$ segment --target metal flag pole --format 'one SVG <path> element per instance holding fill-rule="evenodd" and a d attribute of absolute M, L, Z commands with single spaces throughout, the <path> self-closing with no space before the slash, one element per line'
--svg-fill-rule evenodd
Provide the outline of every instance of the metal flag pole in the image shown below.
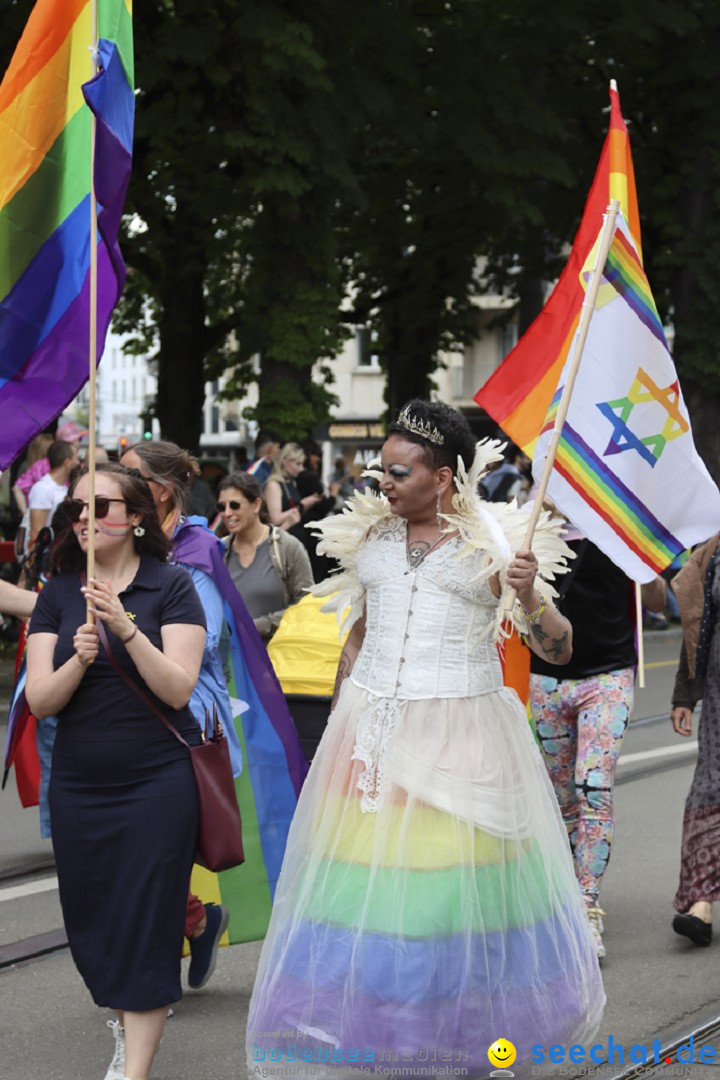
<path fill-rule="evenodd" d="M 531 548 L 533 536 L 543 505 L 574 387 L 604 271 L 605 265 L 615 229 L 616 218 L 620 208 L 619 200 L 612 199 L 606 214 L 591 279 L 582 308 L 577 341 L 564 389 L 559 404 L 554 427 L 542 475 L 530 516 L 523 544 L 525 549 Z M 508 592 L 505 603 L 505 613 L 508 618 L 516 600 L 516 589 Z"/>
<path fill-rule="evenodd" d="M 87 459 L 89 488 L 88 501 L 88 523 L 87 578 L 95 576 L 95 469 L 97 390 L 97 283 L 98 271 L 97 248 L 97 202 L 95 193 L 94 176 L 96 133 L 96 117 L 91 109 L 90 148 L 90 256 L 89 291 L 89 400 L 88 433 L 89 437 Z M 91 0 L 91 25 L 92 43 L 91 50 L 92 76 L 97 75 L 97 49 L 98 33 L 97 0 Z M 87 622 L 95 622 L 89 600 L 87 607 Z"/>

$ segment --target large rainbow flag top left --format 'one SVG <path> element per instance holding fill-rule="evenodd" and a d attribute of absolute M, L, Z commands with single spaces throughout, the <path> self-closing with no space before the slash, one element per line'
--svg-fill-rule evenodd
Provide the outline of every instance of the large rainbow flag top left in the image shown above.
<path fill-rule="evenodd" d="M 6 468 L 35 435 L 55 419 L 79 391 L 89 376 L 91 181 L 98 203 L 97 357 L 101 357 L 110 317 L 124 285 L 125 271 L 117 241 L 122 211 L 130 176 L 134 112 L 132 18 L 132 0 L 37 0 L 0 88 L 0 388 L 0 469 Z M 91 163 L 91 113 L 97 118 L 95 157 Z M 97 13 L 97 42 L 93 41 L 93 6 Z"/>

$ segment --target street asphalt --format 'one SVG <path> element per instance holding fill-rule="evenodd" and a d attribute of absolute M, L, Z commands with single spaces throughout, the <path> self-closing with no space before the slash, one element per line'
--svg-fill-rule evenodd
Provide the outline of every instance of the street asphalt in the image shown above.
<path fill-rule="evenodd" d="M 634 720 L 627 737 L 616 792 L 616 837 L 600 900 L 605 911 L 607 958 L 602 967 L 608 1001 L 603 1025 L 595 1041 L 606 1049 L 610 1038 L 625 1049 L 625 1061 L 594 1072 L 605 1077 L 616 1076 L 628 1062 L 630 1046 L 669 1040 L 673 1034 L 720 1012 L 720 942 L 701 950 L 672 933 L 672 898 L 677 884 L 683 804 L 692 776 L 694 751 L 672 734 L 667 719 L 646 721 L 667 714 L 679 643 L 678 630 L 647 634 L 647 688 L 638 692 Z M 0 1080 L 102 1080 L 112 1053 L 112 1037 L 105 1025 L 110 1013 L 95 1008 L 65 948 L 38 959 L 0 968 Z M 259 942 L 222 949 L 214 977 L 203 990 L 187 994 L 169 1021 L 153 1073 L 153 1080 L 242 1080 L 263 1074 L 246 1068 L 243 1042 L 248 1005 L 260 948 Z M 37 834 L 37 810 L 21 810 L 11 782 L 0 798 L 0 947 L 61 928 L 62 922 L 52 867 L 31 875 L 7 876 L 18 869 L 51 857 L 50 845 Z M 675 1059 L 661 1069 L 663 1075 L 688 1075 L 694 1080 L 720 1080 L 720 1065 L 678 1066 Z M 703 1041 L 720 1052 L 718 1036 Z M 577 1075 L 578 1067 L 569 1066 L 565 1076 Z"/>

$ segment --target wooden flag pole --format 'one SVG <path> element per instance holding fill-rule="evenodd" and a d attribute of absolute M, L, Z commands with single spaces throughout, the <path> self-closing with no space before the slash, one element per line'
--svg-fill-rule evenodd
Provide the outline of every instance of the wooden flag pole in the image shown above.
<path fill-rule="evenodd" d="M 97 282 L 98 272 L 97 249 L 97 203 L 94 185 L 94 174 L 96 131 L 96 117 L 91 109 L 90 160 L 90 263 L 89 286 L 89 384 L 88 433 L 89 437 L 87 459 L 89 488 L 88 499 L 88 525 L 87 578 L 95 577 L 95 469 L 97 390 Z M 96 52 L 98 39 L 97 0 L 91 3 L 92 35 L 92 76 L 97 74 Z M 89 601 L 87 607 L 87 621 L 91 623 L 95 621 Z"/>
<path fill-rule="evenodd" d="M 641 586 L 639 582 L 634 582 L 634 589 L 637 633 L 637 656 L 638 662 L 637 667 L 638 685 L 641 689 L 645 687 L 644 650 L 644 635 L 642 609 Z"/>
<path fill-rule="evenodd" d="M 603 275 L 606 261 L 614 233 L 616 220 L 620 207 L 619 200 L 612 199 L 606 215 L 591 279 L 582 308 L 577 340 L 571 365 L 559 404 L 552 436 L 538 490 L 535 497 L 524 539 L 524 549 L 531 548 L 533 536 L 542 508 L 567 414 L 574 386 Z M 516 592 L 513 588 L 506 596 L 505 612 L 508 618 L 516 600 Z"/>

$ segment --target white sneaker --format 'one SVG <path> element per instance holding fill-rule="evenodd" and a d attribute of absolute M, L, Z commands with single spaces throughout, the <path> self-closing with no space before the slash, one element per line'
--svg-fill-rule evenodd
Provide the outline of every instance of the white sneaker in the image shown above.
<path fill-rule="evenodd" d="M 597 906 L 586 908 L 586 914 L 595 944 L 598 960 L 603 959 L 606 955 L 606 950 L 603 941 L 602 936 L 604 928 L 603 919 L 605 912 Z"/>
<path fill-rule="evenodd" d="M 117 1020 L 107 1020 L 107 1026 L 112 1029 L 115 1040 L 115 1050 L 114 1055 L 106 1073 L 105 1080 L 125 1080 L 125 1036 L 124 1029 Z"/>

